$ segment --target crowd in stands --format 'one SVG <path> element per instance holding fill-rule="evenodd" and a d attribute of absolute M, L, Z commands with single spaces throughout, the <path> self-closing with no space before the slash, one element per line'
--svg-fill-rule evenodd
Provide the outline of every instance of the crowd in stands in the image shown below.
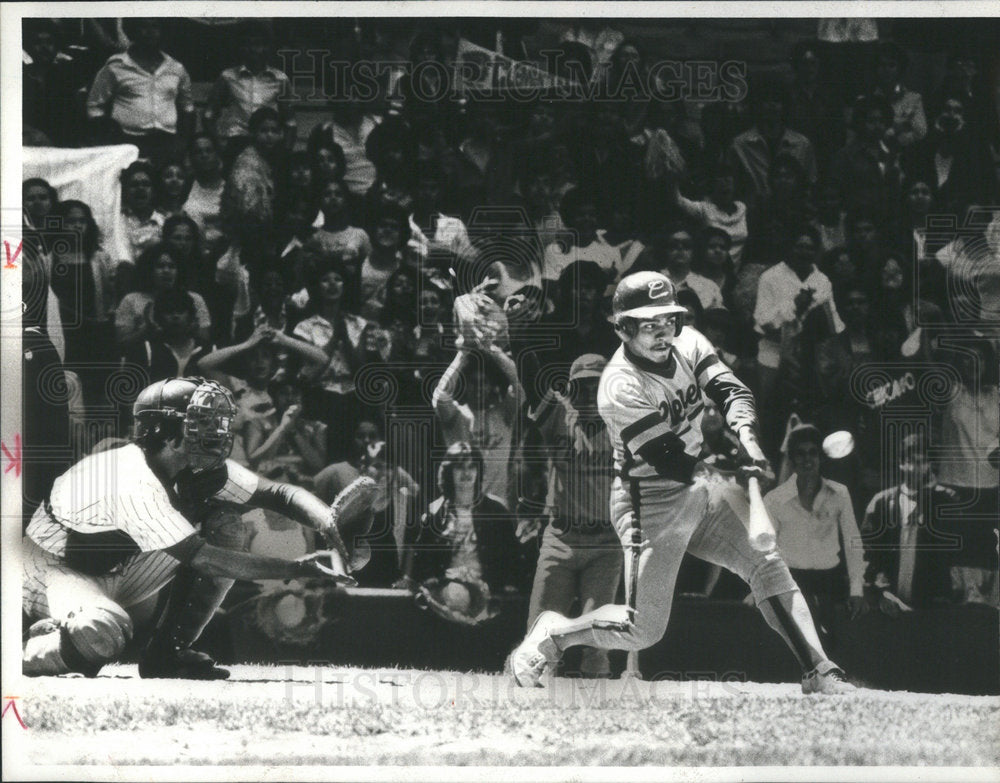
<path fill-rule="evenodd" d="M 308 487 L 327 501 L 359 474 L 380 481 L 371 563 L 360 574 L 361 585 L 417 590 L 471 623 L 487 618 L 506 594 L 531 594 L 530 611 L 588 609 L 613 600 L 623 564 L 606 503 L 612 468 L 607 430 L 596 412 L 596 383 L 619 341 L 609 320 L 610 293 L 624 274 L 660 270 L 674 281 L 687 319 L 756 395 L 763 440 L 780 480 L 766 500 L 778 527 L 778 545 L 827 629 L 833 601 L 892 614 L 941 602 L 997 603 L 998 333 L 1000 326 L 1000 123 L 974 50 L 955 51 L 934 82 L 909 84 L 908 51 L 889 40 L 870 44 L 870 65 L 843 89 L 843 65 L 823 42 L 802 39 L 787 70 L 748 75 L 746 93 L 724 102 L 547 98 L 526 101 L 424 100 L 414 63 L 453 64 L 455 31 L 419 30 L 401 76 L 366 99 L 333 100 L 307 133 L 290 76 L 279 67 L 276 52 L 293 46 L 262 20 L 242 22 L 232 34 L 231 61 L 199 90 L 157 19 L 91 20 L 80 30 L 62 20 L 29 20 L 24 29 L 24 144 L 48 149 L 134 144 L 140 157 L 120 174 L 125 251 L 114 257 L 89 203 L 65 199 L 44 179 L 24 180 L 25 360 L 63 366 L 68 399 L 28 399 L 26 417 L 66 417 L 66 432 L 38 436 L 72 444 L 77 457 L 128 438 L 131 399 L 146 384 L 175 375 L 205 375 L 231 388 L 238 407 L 235 459 L 264 475 Z M 613 49 L 566 43 L 590 77 L 618 90 L 630 72 L 648 75 L 659 57 L 620 37 Z M 317 547 L 298 527 L 263 514 L 248 521 L 252 551 L 293 557 Z M 740 598 L 739 588 L 704 564 L 690 561 L 680 577 L 683 592 Z M 705 415 L 706 458 L 731 465 L 734 445 L 716 411 Z M 825 439 L 846 430 L 855 448 L 839 457 Z M 585 671 L 607 673 L 607 657 L 584 655 Z M 952 216 L 951 232 L 929 230 L 928 216 Z M 349 38 L 338 51 L 361 59 Z"/>

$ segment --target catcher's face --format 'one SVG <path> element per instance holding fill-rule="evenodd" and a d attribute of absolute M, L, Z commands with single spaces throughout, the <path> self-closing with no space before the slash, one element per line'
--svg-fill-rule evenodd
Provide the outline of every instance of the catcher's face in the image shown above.
<path fill-rule="evenodd" d="M 231 429 L 231 424 L 235 414 L 235 408 L 227 392 L 214 384 L 204 384 L 193 394 L 187 409 L 184 422 L 183 446 L 188 456 L 188 466 L 194 472 L 201 472 L 221 466 L 230 455 L 234 442 L 234 435 Z"/>
<path fill-rule="evenodd" d="M 676 334 L 676 314 L 664 314 L 651 319 L 639 319 L 636 334 L 630 338 L 626 333 L 619 332 L 629 350 L 635 355 L 656 363 L 666 362 L 669 358 L 673 340 Z"/>

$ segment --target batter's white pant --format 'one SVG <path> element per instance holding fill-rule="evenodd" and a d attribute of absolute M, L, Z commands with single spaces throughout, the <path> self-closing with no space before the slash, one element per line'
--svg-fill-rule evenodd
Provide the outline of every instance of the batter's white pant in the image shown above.
<path fill-rule="evenodd" d="M 778 552 L 760 553 L 750 546 L 745 523 L 750 509 L 743 488 L 714 474 L 709 480 L 699 476 L 691 486 L 652 480 L 631 483 L 615 480 L 611 497 L 612 518 L 624 551 L 627 606 L 606 605 L 574 624 L 573 620 L 549 632 L 561 650 L 576 644 L 590 644 L 607 649 L 642 650 L 662 639 L 669 620 L 677 574 L 685 551 L 733 572 L 749 584 L 758 605 L 768 598 L 798 589 Z"/>
<path fill-rule="evenodd" d="M 615 600 L 623 568 L 622 547 L 614 530 L 607 528 L 600 533 L 586 534 L 572 531 L 559 532 L 550 524 L 544 533 L 538 559 L 529 606 L 528 628 L 543 610 L 553 610 L 565 615 L 569 613 L 575 600 L 579 598 L 581 615 Z M 581 672 L 588 675 L 606 675 L 611 672 L 606 650 L 585 647 L 581 661 Z"/>

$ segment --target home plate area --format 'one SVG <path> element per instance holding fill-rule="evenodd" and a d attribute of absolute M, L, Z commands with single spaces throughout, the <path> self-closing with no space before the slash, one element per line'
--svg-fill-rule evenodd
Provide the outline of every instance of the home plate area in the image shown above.
<path fill-rule="evenodd" d="M 18 707 L 27 728 L 18 745 L 27 763 L 35 765 L 351 765 L 561 765 L 581 766 L 662 765 L 676 766 L 847 765 L 993 766 L 1000 762 L 1000 697 L 862 690 L 849 696 L 803 696 L 798 685 L 718 680 L 589 680 L 549 677 L 546 688 L 519 689 L 504 675 L 424 670 L 346 668 L 328 664 L 279 666 L 234 666 L 229 681 L 140 680 L 133 665 L 107 666 L 97 678 L 62 677 L 25 680 Z"/>

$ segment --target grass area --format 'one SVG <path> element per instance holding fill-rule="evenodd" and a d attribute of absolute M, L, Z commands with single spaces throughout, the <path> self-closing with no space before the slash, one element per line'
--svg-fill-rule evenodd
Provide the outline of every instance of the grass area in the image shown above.
<path fill-rule="evenodd" d="M 499 675 L 316 667 L 236 667 L 229 682 L 139 681 L 132 666 L 108 667 L 98 679 L 46 678 L 29 681 L 18 707 L 29 728 L 22 747 L 28 761 L 35 764 L 350 765 L 736 765 L 867 765 L 990 766 L 1000 764 L 1000 702 L 998 698 L 863 691 L 850 697 L 803 697 L 797 685 L 744 683 L 551 680 L 547 689 L 521 690 Z"/>

